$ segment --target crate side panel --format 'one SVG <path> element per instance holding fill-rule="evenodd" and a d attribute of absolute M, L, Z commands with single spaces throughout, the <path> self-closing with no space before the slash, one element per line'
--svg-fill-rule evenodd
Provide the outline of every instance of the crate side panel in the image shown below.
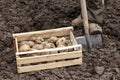
<path fill-rule="evenodd" d="M 46 38 L 52 36 L 62 36 L 69 35 L 69 34 L 72 29 L 73 28 L 61 28 L 63 29 L 60 28 L 58 29 L 46 30 L 33 32 L 24 33 L 14 34 L 14 37 L 17 37 L 18 41 L 28 40 L 31 36 L 38 35 L 41 37 Z"/>
<path fill-rule="evenodd" d="M 77 65 L 82 64 L 82 58 L 78 58 L 80 59 L 71 60 L 58 62 L 49 63 L 36 65 L 30 66 L 18 67 L 18 71 L 19 73 L 26 72 L 35 71 L 40 70 L 49 69 L 61 67 L 69 66 L 73 65 Z"/>
<path fill-rule="evenodd" d="M 15 45 L 16 49 L 15 47 L 17 53 L 18 51 L 19 53 L 18 46 L 18 40 L 19 39 L 15 38 Z"/>
<path fill-rule="evenodd" d="M 66 31 L 73 31 L 73 27 L 63 27 L 65 28 L 60 28 L 47 30 L 44 30 L 31 32 L 19 33 L 13 34 L 13 37 L 18 37 L 22 35 L 27 35 L 25 36 L 30 35 L 37 34 L 41 33 L 39 34 L 46 32 L 54 32 L 52 31 L 57 32 L 62 31 L 60 32 L 68 30 Z"/>
<path fill-rule="evenodd" d="M 39 62 L 50 61 L 57 60 L 66 59 L 75 58 L 82 57 L 82 51 L 74 51 L 72 52 L 67 52 L 54 54 L 44 55 L 38 56 L 34 56 L 22 58 L 17 58 L 17 63 L 19 64 L 23 64 L 34 63 Z"/>
<path fill-rule="evenodd" d="M 73 44 L 73 45 L 77 45 L 78 44 L 72 31 L 70 31 L 70 39 L 72 40 Z"/>
<path fill-rule="evenodd" d="M 73 45 L 81 45 L 81 47 L 77 48 L 73 48 L 76 50 L 78 50 L 82 51 L 82 50 L 82 45 L 80 44 L 78 44 L 72 31 L 70 31 L 70 38 L 73 43 Z"/>
<path fill-rule="evenodd" d="M 55 48 L 49 49 L 37 50 L 33 51 L 21 52 L 15 54 L 17 55 L 28 54 L 39 53 L 43 53 L 41 52 L 45 53 L 43 52 L 56 51 L 65 50 L 75 48 L 80 48 L 81 47 L 80 43 L 79 45 L 75 45 L 64 47 Z"/>

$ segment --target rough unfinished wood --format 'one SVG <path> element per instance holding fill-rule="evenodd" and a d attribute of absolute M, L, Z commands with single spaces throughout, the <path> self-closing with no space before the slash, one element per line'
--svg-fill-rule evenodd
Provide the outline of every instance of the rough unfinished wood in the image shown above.
<path fill-rule="evenodd" d="M 69 35 L 70 31 L 74 30 L 73 29 L 73 27 L 68 27 L 66 28 L 53 29 L 49 30 L 39 31 L 31 32 L 23 33 L 13 34 L 13 37 L 17 37 L 18 41 L 28 40 L 31 36 L 35 35 L 39 35 L 41 37 L 46 38 L 52 36 L 58 36 Z"/>
<path fill-rule="evenodd" d="M 70 33 L 70 37 L 73 43 L 73 45 L 77 45 L 77 42 L 72 31 Z"/>
<path fill-rule="evenodd" d="M 72 31 L 70 31 L 70 38 L 73 43 L 73 45 L 78 45 L 77 41 L 76 40 Z M 82 51 L 81 48 L 82 50 L 82 46 L 79 48 L 79 47 L 73 49 L 75 50 L 79 50 L 80 49 L 80 51 Z"/>
<path fill-rule="evenodd" d="M 33 51 L 24 52 L 20 52 L 16 53 L 16 55 L 29 54 L 40 53 L 52 51 L 57 51 L 69 49 L 74 48 L 79 48 L 77 47 L 81 48 L 82 47 L 80 43 L 79 45 L 75 45 L 71 46 L 63 47 L 51 49 L 46 49 Z"/>
<path fill-rule="evenodd" d="M 57 62 L 49 63 L 44 64 L 34 65 L 30 66 L 18 67 L 18 71 L 19 73 L 26 72 L 35 71 L 40 70 L 49 69 L 61 67 L 69 66 L 74 65 L 78 65 L 82 64 L 82 58 L 78 59 L 72 60 Z"/>
<path fill-rule="evenodd" d="M 15 39 L 15 43 L 16 49 L 15 47 L 17 53 L 18 51 L 19 53 L 18 49 L 18 42 L 16 37 Z"/>
<path fill-rule="evenodd" d="M 15 39 L 16 55 L 16 60 L 18 72 L 19 73 L 34 71 L 48 69 L 54 68 L 67 66 L 76 65 L 82 64 L 82 48 L 81 44 L 77 44 L 77 43 L 74 36 L 73 32 L 73 28 L 72 27 L 68 27 L 66 28 L 52 29 L 50 30 L 38 31 L 25 33 L 15 34 L 13 36 Z M 70 46 L 55 48 L 47 49 L 31 51 L 23 52 L 19 52 L 18 47 L 18 41 L 28 40 L 31 36 L 36 36 L 34 35 L 38 35 L 44 38 L 50 37 L 53 36 L 63 36 L 67 37 L 69 36 L 73 43 L 73 44 L 74 45 Z M 43 54 L 44 53 L 59 51 L 64 50 L 69 50 L 71 49 L 75 49 L 70 51 L 72 52 L 55 53 L 47 54 Z M 42 55 L 39 54 L 41 54 L 42 52 Z"/>
<path fill-rule="evenodd" d="M 82 58 L 82 51 L 72 51 L 74 52 L 61 53 L 57 54 L 59 53 L 55 54 L 53 54 L 38 56 L 29 57 L 21 58 L 17 58 L 17 63 L 19 64 L 23 64 L 34 63 L 39 62 L 50 61 L 57 60 L 66 59 L 75 58 L 79 57 Z M 68 56 L 68 54 L 69 54 L 69 55 Z"/>

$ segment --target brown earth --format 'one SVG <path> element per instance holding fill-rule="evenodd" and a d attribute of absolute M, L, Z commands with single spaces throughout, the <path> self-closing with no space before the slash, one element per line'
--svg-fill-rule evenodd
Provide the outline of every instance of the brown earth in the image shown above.
<path fill-rule="evenodd" d="M 71 19 L 72 20 L 79 15 L 80 11 L 79 5 L 77 1 L 78 0 L 0 0 L 0 53 L 0 80 L 120 80 L 120 0 L 105 0 L 105 11 L 103 23 L 103 43 L 104 47 L 101 49 L 93 49 L 91 53 L 85 52 L 83 54 L 83 64 L 79 66 L 74 66 L 63 68 L 58 68 L 49 70 L 45 70 L 39 71 L 20 74 L 17 73 L 16 66 L 15 56 L 12 46 L 13 48 L 12 37 L 12 33 L 24 32 L 40 30 L 40 29 L 57 28 L 59 27 L 70 26 Z M 79 32 L 79 31 L 82 32 L 81 28 L 75 28 L 75 33 L 77 37 Z"/>

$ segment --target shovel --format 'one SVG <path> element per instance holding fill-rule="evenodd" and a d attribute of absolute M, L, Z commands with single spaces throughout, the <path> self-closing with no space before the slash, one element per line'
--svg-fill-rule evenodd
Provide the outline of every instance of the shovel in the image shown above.
<path fill-rule="evenodd" d="M 101 48 L 102 46 L 102 35 L 100 34 L 91 35 L 89 31 L 89 27 L 88 18 L 86 4 L 86 0 L 80 0 L 81 2 L 81 8 L 82 12 L 83 22 L 84 28 L 85 36 L 76 37 L 77 42 L 78 44 L 82 44 L 83 48 L 89 50 L 91 50 L 93 48 Z"/>

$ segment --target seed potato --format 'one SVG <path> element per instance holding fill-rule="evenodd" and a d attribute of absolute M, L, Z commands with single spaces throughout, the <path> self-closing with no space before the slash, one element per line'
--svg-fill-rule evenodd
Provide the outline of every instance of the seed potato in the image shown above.
<path fill-rule="evenodd" d="M 30 48 L 30 46 L 26 44 L 25 44 L 21 46 L 20 47 L 19 51 L 21 52 L 28 51 Z"/>
<path fill-rule="evenodd" d="M 43 48 L 43 46 L 39 44 L 35 44 L 32 48 L 38 50 L 42 50 Z"/>
<path fill-rule="evenodd" d="M 55 42 L 59 39 L 56 37 L 50 37 L 48 40 L 49 43 L 57 43 Z"/>
<path fill-rule="evenodd" d="M 23 41 L 19 43 L 20 48 L 19 49 L 20 52 L 27 51 L 31 51 L 38 50 L 47 49 L 59 47 L 63 47 L 72 45 L 72 43 L 70 39 L 68 38 L 63 37 L 59 38 L 58 38 L 54 36 L 47 39 L 42 38 L 42 37 L 37 36 L 34 36 L 30 37 L 29 41 Z M 51 51 L 53 52 L 41 53 L 42 54 L 48 54 L 57 53 L 59 52 L 57 51 Z M 59 51 L 61 53 L 62 52 L 66 52 L 71 51 L 74 49 L 71 49 L 67 50 L 63 50 Z"/>
<path fill-rule="evenodd" d="M 42 37 L 36 37 L 36 38 L 35 42 L 39 44 L 45 41 L 44 40 Z"/>
<path fill-rule="evenodd" d="M 65 45 L 66 41 L 66 38 L 64 37 L 60 38 L 59 38 L 56 43 L 57 47 L 59 45 Z"/>
<path fill-rule="evenodd" d="M 20 43 L 20 47 L 21 46 L 25 44 L 29 45 L 31 48 L 34 44 L 34 42 L 32 41 L 23 41 Z"/>

